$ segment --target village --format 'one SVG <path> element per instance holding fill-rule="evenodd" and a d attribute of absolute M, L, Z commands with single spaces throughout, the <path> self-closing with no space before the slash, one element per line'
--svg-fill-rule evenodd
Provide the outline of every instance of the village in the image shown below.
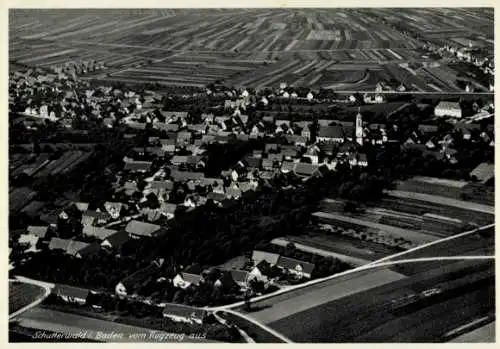
<path fill-rule="evenodd" d="M 274 238 L 262 239 L 250 249 L 233 249 L 230 262 L 209 266 L 194 254 L 182 256 L 182 261 L 165 255 L 158 258 L 128 260 L 127 252 L 139 246 L 150 246 L 162 238 L 176 244 L 187 243 L 182 237 L 172 235 L 201 214 L 212 215 L 249 204 L 259 205 L 261 193 L 286 193 L 318 183 L 327 183 L 332 173 L 374 174 L 384 167 L 379 155 L 388 149 L 415 155 L 411 168 L 425 176 L 439 176 L 486 185 L 493 183 L 494 106 L 491 100 L 393 101 L 382 96 L 383 82 L 372 94 L 318 99 L 325 92 L 292 88 L 283 82 L 275 91 L 236 90 L 214 85 L 197 94 L 166 97 L 149 90 L 134 91 L 105 86 L 97 86 L 61 72 L 48 73 L 39 68 L 11 74 L 9 82 L 9 111 L 13 116 L 11 135 L 9 174 L 12 183 L 9 193 L 11 228 L 9 241 L 11 268 L 61 284 L 57 294 L 82 303 L 86 303 L 90 290 L 112 292 L 118 297 L 165 306 L 169 303 L 203 306 L 229 303 L 244 299 L 247 294 L 259 295 L 353 268 L 352 260 L 299 249 L 293 241 L 258 249 Z M 94 280 L 84 285 L 66 285 L 50 270 L 57 265 L 36 266 L 54 254 L 53 261 L 82 260 L 89 265 L 101 259 L 129 265 L 118 275 L 112 275 L 112 283 Z M 375 243 L 406 250 L 414 245 L 407 239 L 374 239 Z M 72 182 L 75 173 L 86 180 L 81 191 L 63 186 Z M 363 202 L 358 190 L 345 190 L 348 202 Z M 99 162 L 109 155 L 112 146 L 113 160 Z M 419 161 L 430 160 L 426 169 Z M 81 175 L 92 170 L 95 175 Z M 204 111 L 197 107 L 202 100 Z M 87 276 L 91 270 L 81 270 Z"/>

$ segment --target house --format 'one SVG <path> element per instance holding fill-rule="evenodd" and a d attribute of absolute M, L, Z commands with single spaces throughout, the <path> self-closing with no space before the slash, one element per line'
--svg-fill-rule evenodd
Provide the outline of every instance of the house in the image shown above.
<path fill-rule="evenodd" d="M 174 218 L 176 209 L 177 209 L 177 205 L 172 203 L 164 202 L 162 202 L 159 209 L 159 212 L 165 216 L 166 216 L 167 219 L 171 219 Z"/>
<path fill-rule="evenodd" d="M 315 266 L 311 263 L 303 262 L 299 260 L 291 258 L 280 256 L 277 262 L 277 266 L 281 269 L 295 275 L 299 278 L 310 278 Z"/>
<path fill-rule="evenodd" d="M 258 187 L 258 183 L 256 181 L 252 180 L 251 181 L 245 182 L 239 182 L 238 185 L 242 193 L 248 192 L 249 191 L 253 191 Z"/>
<path fill-rule="evenodd" d="M 280 256 L 278 254 L 266 252 L 264 251 L 254 250 L 252 254 L 252 262 L 253 260 L 255 266 L 262 262 L 262 261 L 266 261 L 268 263 L 272 266 L 276 265 Z"/>
<path fill-rule="evenodd" d="M 112 219 L 118 219 L 120 216 L 121 211 L 123 206 L 123 204 L 119 202 L 105 202 L 104 204 L 104 208 L 105 208 L 107 213 L 111 216 Z"/>
<path fill-rule="evenodd" d="M 231 269 L 230 272 L 233 279 L 240 287 L 245 288 L 247 287 L 247 279 L 249 274 L 248 272 L 243 270 Z"/>
<path fill-rule="evenodd" d="M 131 220 L 125 228 L 125 231 L 129 233 L 133 237 L 139 238 L 144 237 L 152 237 L 156 235 L 160 232 L 161 228 L 159 225 L 143 222 L 135 220 Z"/>
<path fill-rule="evenodd" d="M 242 194 L 241 189 L 233 186 L 231 186 L 225 188 L 226 196 L 229 199 L 234 199 L 236 200 L 240 198 Z"/>
<path fill-rule="evenodd" d="M 120 248 L 123 244 L 130 240 L 131 238 L 129 233 L 123 230 L 121 230 L 107 236 L 101 243 L 101 247 L 103 248 L 112 249 L 116 249 Z"/>
<path fill-rule="evenodd" d="M 272 170 L 274 166 L 273 161 L 274 160 L 267 159 L 263 159 L 262 162 L 262 168 L 265 170 Z"/>
<path fill-rule="evenodd" d="M 57 284 L 52 288 L 51 293 L 60 297 L 67 302 L 75 302 L 81 304 L 85 304 L 87 299 L 88 295 L 91 291 L 88 289 L 65 285 Z"/>
<path fill-rule="evenodd" d="M 91 237 L 94 237 L 101 241 L 116 233 L 117 232 L 116 230 L 99 227 L 97 227 L 90 225 L 84 225 L 83 228 L 83 235 Z"/>
<path fill-rule="evenodd" d="M 130 161 L 125 161 L 124 171 L 139 172 L 147 172 L 151 168 L 152 162 L 148 161 L 142 161 L 128 160 Z"/>
<path fill-rule="evenodd" d="M 191 140 L 192 134 L 191 132 L 178 132 L 177 135 L 177 142 L 189 142 Z"/>
<path fill-rule="evenodd" d="M 456 158 L 457 150 L 454 149 L 450 147 L 446 147 L 443 151 L 444 154 L 446 158 L 450 163 L 454 164 L 458 162 Z"/>
<path fill-rule="evenodd" d="M 28 226 L 27 229 L 28 235 L 32 235 L 37 237 L 41 239 L 43 239 L 45 238 L 48 231 L 48 226 Z"/>
<path fill-rule="evenodd" d="M 294 173 L 299 176 L 305 177 L 309 177 L 314 175 L 318 173 L 319 166 L 317 165 L 310 164 L 306 163 L 296 163 L 294 169 Z"/>
<path fill-rule="evenodd" d="M 266 145 L 265 143 L 265 148 L 264 152 L 267 153 L 273 151 L 277 152 L 279 147 L 278 144 L 271 143 L 267 143 Z"/>
<path fill-rule="evenodd" d="M 461 118 L 462 116 L 462 110 L 459 103 L 455 102 L 441 101 L 435 108 L 434 112 L 435 116 L 442 117 L 448 117 Z"/>
<path fill-rule="evenodd" d="M 80 211 L 83 212 L 87 211 L 89 206 L 89 203 L 79 202 L 74 202 L 75 207 Z"/>
<path fill-rule="evenodd" d="M 340 143 L 344 142 L 345 138 L 343 127 L 338 125 L 333 125 L 331 126 L 320 126 L 317 138 L 318 141 L 325 142 L 336 142 Z"/>
<path fill-rule="evenodd" d="M 216 203 L 222 203 L 225 199 L 226 201 L 226 195 L 223 193 L 217 192 L 212 192 L 214 191 L 210 192 L 206 195 L 207 200 L 212 200 Z"/>
<path fill-rule="evenodd" d="M 494 177 L 495 173 L 494 172 L 495 168 L 495 164 L 484 163 L 482 163 L 476 167 L 473 171 L 471 171 L 469 175 L 472 179 L 485 183 L 487 182 Z"/>
<path fill-rule="evenodd" d="M 120 297 L 129 296 L 135 294 L 135 290 L 140 286 L 142 282 L 156 275 L 162 269 L 159 269 L 163 266 L 164 260 L 162 259 L 158 259 L 153 262 L 146 267 L 137 271 L 121 280 L 115 287 L 115 294 Z"/>
<path fill-rule="evenodd" d="M 201 180 L 205 177 L 203 172 L 198 172 L 182 171 L 174 170 L 171 172 L 171 176 L 174 182 L 200 181 Z"/>
<path fill-rule="evenodd" d="M 425 135 L 426 134 L 432 134 L 437 132 L 438 131 L 438 127 L 437 125 L 419 124 L 418 127 L 418 132 Z"/>
<path fill-rule="evenodd" d="M 40 237 L 36 235 L 32 234 L 22 234 L 19 236 L 18 243 L 21 245 L 26 247 L 25 252 L 38 252 L 37 247 L 36 249 L 37 244 L 40 239 Z"/>
<path fill-rule="evenodd" d="M 284 161 L 282 164 L 281 168 L 281 172 L 284 173 L 288 173 L 294 171 L 296 163 L 289 161 Z"/>
<path fill-rule="evenodd" d="M 191 286 L 197 286 L 205 281 L 202 275 L 202 270 L 198 263 L 193 265 L 188 267 L 174 277 L 172 281 L 174 287 L 185 289 L 189 288 Z"/>
<path fill-rule="evenodd" d="M 358 154 L 351 153 L 349 156 L 349 164 L 352 166 L 359 166 L 364 167 L 368 166 L 367 155 L 362 153 Z"/>
<path fill-rule="evenodd" d="M 287 142 L 294 144 L 296 146 L 306 146 L 308 138 L 305 137 L 301 135 L 292 135 L 289 134 L 285 135 L 285 140 L 286 138 Z"/>
<path fill-rule="evenodd" d="M 53 237 L 50 241 L 48 246 L 49 250 L 61 250 L 70 255 L 80 258 L 95 253 L 100 250 L 99 244 L 93 243 L 92 244 L 86 243 L 76 240 L 62 239 Z"/>
<path fill-rule="evenodd" d="M 107 212 L 101 212 L 89 210 L 86 210 L 82 215 L 81 224 L 86 225 L 105 224 L 111 217 Z"/>
<path fill-rule="evenodd" d="M 300 135 L 308 140 L 311 138 L 311 131 L 308 124 L 305 124 L 304 127 L 303 127 Z"/>
<path fill-rule="evenodd" d="M 244 160 L 247 164 L 249 168 L 253 168 L 256 169 L 260 168 L 262 159 L 261 158 L 250 156 L 252 157 L 246 157 Z"/>
<path fill-rule="evenodd" d="M 232 274 L 228 271 L 223 270 L 221 271 L 215 270 L 215 271 L 218 275 L 216 281 L 215 279 L 214 286 L 217 288 L 222 290 L 226 292 L 236 291 L 241 289 L 240 285 L 233 279 Z M 208 276 L 210 277 L 210 273 Z"/>
<path fill-rule="evenodd" d="M 168 180 L 164 181 L 152 181 L 150 182 L 148 187 L 152 189 L 161 189 L 166 191 L 170 191 L 173 190 L 173 184 L 175 184 L 171 181 Z"/>

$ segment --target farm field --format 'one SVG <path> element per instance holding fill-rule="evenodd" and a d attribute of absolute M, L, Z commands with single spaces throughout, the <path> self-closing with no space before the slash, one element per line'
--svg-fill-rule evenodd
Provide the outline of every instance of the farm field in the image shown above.
<path fill-rule="evenodd" d="M 90 72 L 88 78 L 131 83 L 157 82 L 164 85 L 202 87 L 217 80 L 236 87 L 276 87 L 284 81 L 293 86 L 327 87 L 338 90 L 372 91 L 380 80 L 402 82 L 411 91 L 446 92 L 460 91 L 455 82 L 458 72 L 444 64 L 429 68 L 408 69 L 408 63 L 429 63 L 433 61 L 422 54 L 420 49 L 425 42 L 444 43 L 465 46 L 470 42 L 478 47 L 493 48 L 493 11 L 488 9 L 401 9 L 397 11 L 386 9 L 359 9 L 167 9 L 152 10 L 131 9 L 126 11 L 65 9 L 56 11 L 38 10 L 11 10 L 9 18 L 9 60 L 12 69 L 20 65 L 51 67 L 62 67 L 71 62 L 92 61 L 103 65 L 107 69 Z"/>
<path fill-rule="evenodd" d="M 369 261 L 373 261 L 401 251 L 399 250 L 378 244 L 360 240 L 336 234 L 332 234 L 310 233 L 312 234 L 297 236 L 287 236 L 286 239 L 292 242 L 302 244 L 308 246 L 325 250 L 344 255 Z"/>
<path fill-rule="evenodd" d="M 9 282 L 9 314 L 10 314 L 30 304 L 36 300 L 44 294 L 44 289 L 38 286 L 30 284 L 24 283 L 17 283 Z"/>
<path fill-rule="evenodd" d="M 268 323 L 270 327 L 293 340 L 303 342 L 437 342 L 444 334 L 474 319 L 486 316 L 494 310 L 494 281 L 491 275 L 495 266 L 489 262 L 467 261 L 444 265 L 437 262 L 409 278 L 405 277 L 367 290 L 353 287 L 351 293 L 336 299 L 331 295 L 331 301 Z M 402 299 L 409 294 L 416 294 L 435 287 L 445 287 L 441 293 L 418 302 L 405 303 Z M 462 311 L 464 307 L 469 308 L 468 312 Z"/>

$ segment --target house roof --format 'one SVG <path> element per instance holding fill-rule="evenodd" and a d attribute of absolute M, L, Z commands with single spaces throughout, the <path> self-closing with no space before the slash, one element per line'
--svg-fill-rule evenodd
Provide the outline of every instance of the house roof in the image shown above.
<path fill-rule="evenodd" d="M 55 250 L 57 249 L 64 250 L 67 254 L 74 255 L 90 246 L 90 244 L 86 243 L 76 240 L 72 240 L 56 238 L 52 238 L 49 244 L 49 249 L 51 250 Z"/>
<path fill-rule="evenodd" d="M 52 290 L 51 289 L 51 293 L 56 295 L 70 297 L 70 298 L 79 299 L 86 299 L 90 291 L 91 290 L 87 289 L 60 284 L 56 284 Z"/>
<path fill-rule="evenodd" d="M 98 219 L 109 219 L 110 217 L 110 215 L 106 212 L 100 212 L 92 210 L 88 210 L 84 212 L 82 216 L 85 217 L 92 217 Z"/>
<path fill-rule="evenodd" d="M 203 186 L 214 185 L 214 182 L 217 186 L 221 187 L 223 186 L 224 182 L 222 179 L 218 178 L 203 178 L 201 181 L 201 183 Z"/>
<path fill-rule="evenodd" d="M 267 159 L 263 159 L 262 162 L 262 167 L 266 168 L 267 167 L 271 167 L 272 169 L 273 165 L 273 160 Z"/>
<path fill-rule="evenodd" d="M 231 186 L 232 187 L 227 187 L 225 188 L 226 196 L 234 198 L 237 198 L 241 196 L 241 189 L 237 188 L 235 188 Z"/>
<path fill-rule="evenodd" d="M 212 199 L 213 201 L 222 202 L 226 197 L 225 195 L 217 192 L 211 192 L 207 194 L 207 199 Z"/>
<path fill-rule="evenodd" d="M 265 151 L 266 153 L 270 151 L 268 150 L 277 150 L 278 148 L 278 144 L 275 144 L 269 143 L 265 145 Z"/>
<path fill-rule="evenodd" d="M 278 260 L 280 256 L 278 254 L 272 253 L 256 250 L 254 250 L 252 256 L 252 260 L 257 264 L 264 260 L 265 261 L 271 264 L 277 264 Z"/>
<path fill-rule="evenodd" d="M 192 133 L 190 132 L 179 132 L 178 131 L 177 136 L 178 141 L 179 139 L 183 139 L 187 140 L 191 139 L 192 135 Z"/>
<path fill-rule="evenodd" d="M 443 109 L 447 110 L 456 109 L 461 110 L 460 104 L 458 102 L 442 101 L 436 106 L 436 109 Z"/>
<path fill-rule="evenodd" d="M 495 173 L 494 174 L 495 165 L 493 164 L 486 163 L 482 163 L 476 167 L 470 174 L 470 176 L 475 176 L 478 180 L 482 182 L 486 182 L 492 178 L 494 177 Z"/>
<path fill-rule="evenodd" d="M 305 163 L 297 163 L 295 166 L 294 170 L 296 174 L 303 175 L 311 176 L 312 175 L 317 171 L 319 167 L 316 165 Z"/>
<path fill-rule="evenodd" d="M 123 203 L 119 202 L 105 202 L 104 205 L 105 209 L 109 212 L 111 212 L 115 213 L 115 212 L 119 213 L 123 207 L 124 206 Z"/>
<path fill-rule="evenodd" d="M 162 213 L 166 214 L 168 213 L 170 214 L 174 214 L 177 208 L 177 205 L 172 203 L 164 202 L 162 203 L 161 204 L 159 209 Z"/>
<path fill-rule="evenodd" d="M 148 171 L 150 168 L 152 164 L 152 162 L 146 161 L 137 161 L 131 160 L 133 161 L 128 161 L 125 163 L 124 170 L 139 171 Z"/>
<path fill-rule="evenodd" d="M 274 161 L 279 161 L 279 162 L 283 161 L 283 155 L 282 153 L 278 153 L 276 154 L 268 154 L 268 159 Z"/>
<path fill-rule="evenodd" d="M 331 138 L 336 138 L 334 139 L 340 138 L 344 138 L 344 131 L 342 127 L 343 126 L 334 125 L 330 126 L 321 126 L 319 129 L 318 137 Z"/>
<path fill-rule="evenodd" d="M 438 126 L 437 125 L 433 125 L 421 124 L 418 126 L 418 130 L 423 133 L 432 133 L 437 132 L 438 128 Z"/>
<path fill-rule="evenodd" d="M 290 161 L 284 161 L 282 164 L 281 170 L 284 171 L 293 171 L 295 167 L 295 163 L 294 163 Z"/>
<path fill-rule="evenodd" d="M 90 225 L 84 225 L 83 228 L 83 234 L 89 236 L 93 236 L 99 239 L 99 240 L 103 240 L 110 236 L 114 234 L 118 231 L 115 230 L 92 226 Z"/>
<path fill-rule="evenodd" d="M 203 277 L 199 274 L 194 274 L 186 272 L 182 272 L 181 275 L 184 281 L 185 281 L 192 284 L 199 284 L 202 280 L 203 282 Z"/>
<path fill-rule="evenodd" d="M 73 204 L 75 205 L 77 209 L 83 212 L 88 210 L 89 204 L 90 203 L 80 202 L 74 202 Z"/>
<path fill-rule="evenodd" d="M 114 248 L 116 248 L 120 246 L 126 242 L 131 239 L 129 233 L 123 230 L 120 230 L 108 236 L 103 242 L 106 241 Z"/>
<path fill-rule="evenodd" d="M 183 181 L 196 180 L 200 180 L 205 177 L 203 172 L 199 172 L 179 171 L 175 170 L 171 172 L 171 177 L 172 177 L 174 181 Z"/>
<path fill-rule="evenodd" d="M 261 163 L 261 159 L 256 157 L 252 157 L 254 156 L 250 157 L 246 157 L 245 160 L 247 163 L 249 167 L 255 168 L 259 168 Z"/>
<path fill-rule="evenodd" d="M 162 228 L 158 225 L 153 224 L 139 221 L 135 220 L 131 220 L 127 225 L 125 229 L 128 233 L 141 236 L 153 236 L 154 233 L 161 229 Z"/>
<path fill-rule="evenodd" d="M 21 244 L 30 244 L 31 246 L 35 246 L 40 238 L 40 237 L 33 234 L 22 234 L 19 236 L 18 243 Z"/>
<path fill-rule="evenodd" d="M 245 283 L 247 279 L 249 273 L 248 272 L 243 270 L 231 269 L 230 272 L 232 277 L 235 282 L 240 283 Z"/>
<path fill-rule="evenodd" d="M 176 141 L 175 139 L 160 139 L 160 144 L 163 145 L 174 145 L 175 147 Z"/>
<path fill-rule="evenodd" d="M 172 190 L 173 188 L 173 182 L 168 180 L 166 181 L 154 181 L 150 182 L 150 185 L 152 189 L 161 189 Z"/>
<path fill-rule="evenodd" d="M 48 230 L 48 227 L 46 226 L 28 226 L 27 229 L 28 233 L 32 235 L 38 236 L 40 238 L 44 238 Z"/>
<path fill-rule="evenodd" d="M 300 265 L 304 273 L 311 274 L 314 269 L 315 265 L 307 262 L 304 262 L 296 259 L 280 256 L 277 262 L 277 265 L 283 268 L 288 269 L 296 269 L 296 267 Z"/>
<path fill-rule="evenodd" d="M 131 288 L 136 285 L 143 281 L 152 276 L 159 271 L 158 265 L 156 263 L 152 263 L 147 266 L 122 279 L 120 283 L 127 288 Z"/>
<path fill-rule="evenodd" d="M 251 190 L 255 190 L 255 186 L 252 183 L 248 182 L 239 182 L 238 185 L 241 190 L 241 192 L 246 192 Z"/>

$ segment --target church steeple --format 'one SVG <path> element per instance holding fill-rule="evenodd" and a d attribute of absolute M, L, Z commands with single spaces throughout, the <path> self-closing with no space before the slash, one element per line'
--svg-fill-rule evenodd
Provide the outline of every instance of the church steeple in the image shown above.
<path fill-rule="evenodd" d="M 359 145 L 362 145 L 363 143 L 363 125 L 362 116 L 360 112 L 360 107 L 358 107 L 358 113 L 356 117 L 355 131 L 356 141 Z"/>

